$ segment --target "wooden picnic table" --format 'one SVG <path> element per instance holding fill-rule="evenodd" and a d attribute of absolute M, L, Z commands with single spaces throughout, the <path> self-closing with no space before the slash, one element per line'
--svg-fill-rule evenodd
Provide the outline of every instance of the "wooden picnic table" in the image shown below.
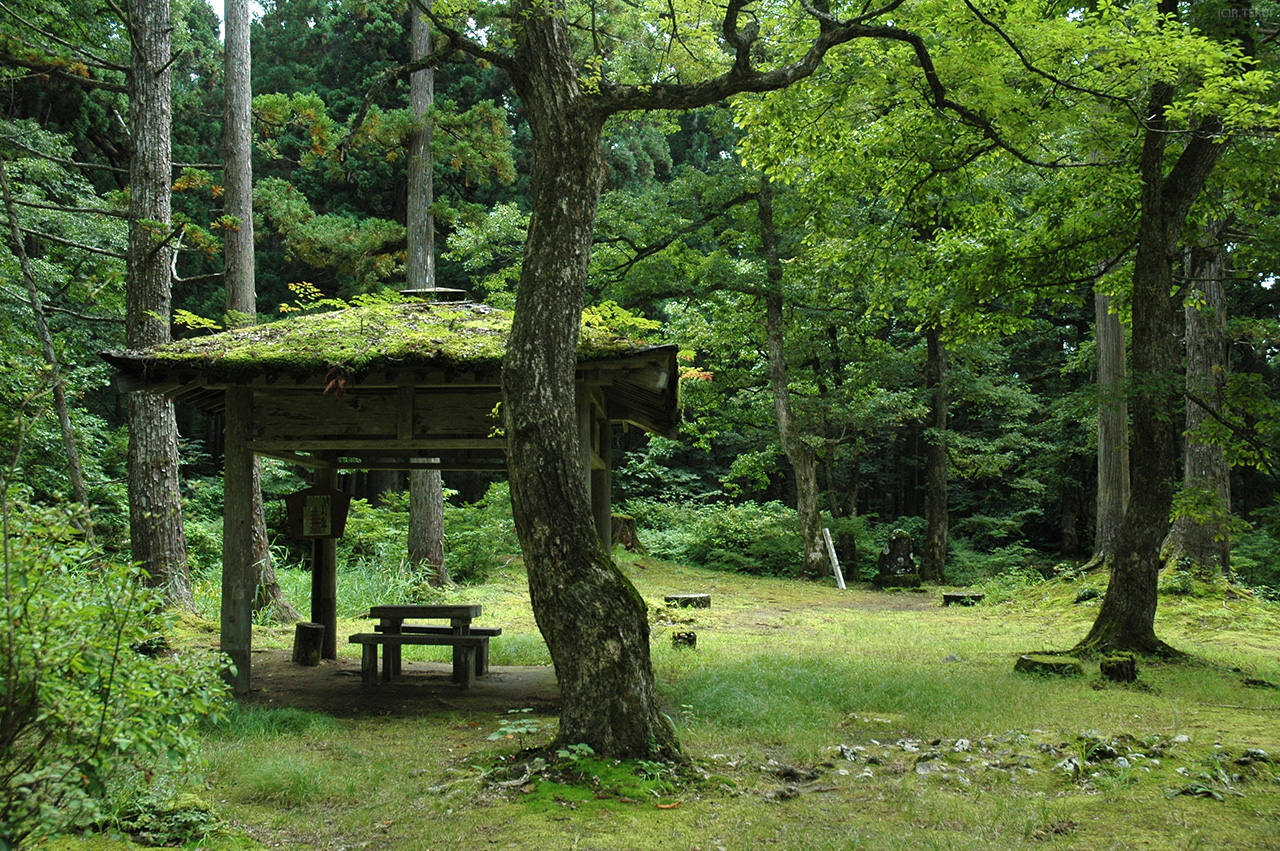
<path fill-rule="evenodd" d="M 350 637 L 350 642 L 362 644 L 362 681 L 367 688 L 377 684 L 377 647 L 383 645 L 382 681 L 386 682 L 401 674 L 401 649 L 404 644 L 453 646 L 453 681 L 467 688 L 474 684 L 475 678 L 488 672 L 488 638 L 501 634 L 501 629 L 493 627 L 473 628 L 470 623 L 481 614 L 482 608 L 479 604 L 391 604 L 372 606 L 367 617 L 378 620 L 373 633 L 361 633 Z M 447 624 L 423 624 L 418 621 L 447 621 Z"/>

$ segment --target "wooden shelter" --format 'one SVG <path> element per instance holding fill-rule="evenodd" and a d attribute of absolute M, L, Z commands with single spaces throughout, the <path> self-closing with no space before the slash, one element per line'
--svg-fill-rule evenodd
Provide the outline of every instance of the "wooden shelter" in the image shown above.
<path fill-rule="evenodd" d="M 512 314 L 475 303 L 376 303 L 328 313 L 303 315 L 136 351 L 107 352 L 103 357 L 118 370 L 116 385 L 120 392 L 151 391 L 225 416 L 225 488 L 221 647 L 236 665 L 235 691 L 248 691 L 250 681 L 251 620 L 255 572 L 251 554 L 252 459 L 256 453 L 313 469 L 316 488 L 331 488 L 338 471 L 360 469 L 505 470 L 505 444 L 499 415 L 501 366 Z M 583 326 L 577 373 L 577 418 L 584 473 L 599 533 L 607 549 L 611 538 L 611 437 L 613 425 L 627 424 L 674 438 L 680 418 L 675 345 L 649 346 L 597 327 Z M 317 537 L 312 619 L 326 625 L 324 656 L 336 657 L 336 544 L 333 538 Z"/>

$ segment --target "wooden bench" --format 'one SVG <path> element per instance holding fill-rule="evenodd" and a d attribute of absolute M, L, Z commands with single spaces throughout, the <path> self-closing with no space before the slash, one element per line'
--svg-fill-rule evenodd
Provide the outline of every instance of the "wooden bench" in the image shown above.
<path fill-rule="evenodd" d="M 475 683 L 478 665 L 478 656 L 482 648 L 487 665 L 489 635 L 478 634 L 458 635 L 447 632 L 443 634 L 420 632 L 416 631 L 390 634 L 380 632 L 355 634 L 349 637 L 349 643 L 362 645 L 361 668 L 363 687 L 370 688 L 378 685 L 378 645 L 384 645 L 384 662 L 388 661 L 389 651 L 407 645 L 417 645 L 450 646 L 454 647 L 452 681 L 464 688 L 471 688 Z M 384 680 L 389 680 L 392 674 L 390 664 L 384 666 Z"/>
<path fill-rule="evenodd" d="M 401 634 L 452 635 L 455 631 L 452 626 L 442 625 L 401 625 L 400 630 Z M 475 664 L 477 677 L 487 675 L 489 668 L 489 649 L 487 641 L 477 650 Z M 469 635 L 489 637 L 501 636 L 503 629 L 495 627 L 469 627 Z M 387 629 L 384 625 L 378 624 L 374 626 L 375 632 L 382 633 Z M 391 675 L 399 675 L 400 671 L 397 664 Z"/>

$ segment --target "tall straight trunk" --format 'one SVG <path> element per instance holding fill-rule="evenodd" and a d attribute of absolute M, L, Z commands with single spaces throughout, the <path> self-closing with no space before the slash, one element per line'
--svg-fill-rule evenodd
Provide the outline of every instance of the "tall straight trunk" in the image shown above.
<path fill-rule="evenodd" d="M 603 172 L 602 139 L 605 114 L 590 107 L 581 90 L 567 25 L 561 16 L 528 9 L 516 37 L 521 64 L 513 78 L 530 124 L 532 211 L 515 312 L 502 375 L 510 484 L 516 525 L 527 566 L 533 612 L 554 663 L 562 699 L 558 742 L 589 744 L 595 751 L 617 757 L 673 757 L 680 753 L 674 730 L 660 708 L 653 678 L 646 603 L 612 561 L 598 534 L 581 465 L 575 384 L 577 352 L 587 268 Z M 563 250 L 534 251 L 533 246 L 557 246 Z"/>
<path fill-rule="evenodd" d="M 1125 329 L 1119 318 L 1111 309 L 1111 297 L 1095 290 L 1095 333 L 1097 353 L 1097 382 L 1099 401 L 1097 418 L 1098 468 L 1096 521 L 1092 564 L 1103 564 L 1112 553 L 1130 496 L 1130 464 L 1128 434 L 1128 416 Z"/>
<path fill-rule="evenodd" d="M 128 11 L 132 47 L 129 80 L 130 120 L 130 215 L 126 297 L 126 345 L 133 350 L 168 342 L 171 301 L 171 80 L 171 29 L 168 0 L 129 0 Z M 157 394 L 136 391 L 128 395 L 128 483 L 132 556 L 147 572 L 150 584 L 163 589 L 169 604 L 193 608 L 186 550 L 178 475 L 180 464 L 173 402 Z"/>
<path fill-rule="evenodd" d="M 431 207 L 434 201 L 432 141 L 433 125 L 427 114 L 434 100 L 434 70 L 425 69 L 410 76 L 410 109 L 417 122 L 409 141 L 407 193 L 407 239 L 406 280 L 409 290 L 424 290 L 436 285 L 434 219 Z M 444 531 L 443 484 L 440 469 L 412 470 L 409 477 L 410 509 L 408 553 L 411 566 L 417 571 L 424 564 L 429 565 L 429 582 L 436 587 L 453 584 L 446 565 L 443 544 Z M 431 54 L 431 38 L 427 18 L 417 6 L 410 4 L 411 55 L 415 60 Z"/>
<path fill-rule="evenodd" d="M 758 213 L 768 284 L 766 311 L 767 358 L 769 367 L 770 383 L 781 443 L 795 475 L 797 498 L 797 514 L 802 547 L 802 574 L 814 578 L 826 575 L 828 570 L 821 526 L 816 452 L 811 446 L 802 439 L 791 408 L 785 345 L 782 285 L 783 271 L 779 256 L 772 206 L 772 185 L 766 176 L 761 182 L 758 204 Z"/>
<path fill-rule="evenodd" d="M 9 225 L 13 250 L 17 258 L 26 287 L 33 319 L 44 360 L 50 371 L 55 412 L 58 417 L 74 498 L 84 510 L 83 521 L 76 520 L 90 541 L 93 536 L 91 510 L 76 438 L 70 416 L 64 382 L 51 331 L 46 318 L 36 278 L 26 251 L 19 220 L 13 200 L 4 160 L 0 158 L 0 185 Z"/>
<path fill-rule="evenodd" d="M 1140 161 L 1142 188 L 1132 292 L 1133 333 L 1132 348 L 1133 373 L 1131 449 L 1132 495 L 1118 534 L 1110 568 L 1110 581 L 1097 618 L 1077 650 L 1130 650 L 1147 653 L 1172 652 L 1156 635 L 1154 625 L 1157 604 L 1161 543 L 1167 531 L 1172 504 L 1178 445 L 1173 406 L 1182 389 L 1178 386 L 1177 305 L 1173 296 L 1172 266 L 1191 205 L 1198 199 L 1225 146 L 1215 139 L 1218 124 L 1210 119 L 1187 138 L 1171 169 L 1165 174 L 1166 151 L 1171 139 L 1164 116 L 1175 95 L 1171 85 L 1158 83 L 1152 87 Z M 1161 0 L 1161 11 L 1171 15 L 1177 12 L 1176 0 Z"/>
<path fill-rule="evenodd" d="M 1229 363 L 1225 316 L 1226 249 L 1217 239 L 1209 246 L 1187 252 L 1187 273 L 1193 288 L 1185 304 L 1186 398 L 1186 441 L 1183 459 L 1183 490 L 1189 493 L 1196 492 L 1203 496 L 1195 501 L 1198 511 L 1177 514 L 1162 554 L 1166 565 L 1188 568 L 1203 579 L 1220 578 L 1228 573 L 1230 545 L 1225 522 L 1231 509 L 1230 468 L 1222 446 L 1204 442 L 1196 435 L 1199 427 L 1211 418 L 1208 410 L 1219 413 L 1225 404 L 1225 387 Z"/>
<path fill-rule="evenodd" d="M 945 584 L 949 529 L 949 515 L 947 497 L 948 470 L 949 464 L 947 449 L 948 405 L 947 374 L 947 352 L 941 337 L 941 328 L 930 324 L 926 329 L 926 382 L 930 399 L 930 427 L 926 437 L 926 450 L 927 531 L 921 555 L 920 576 L 922 581 L 938 584 Z"/>
<path fill-rule="evenodd" d="M 226 229 L 224 240 L 224 279 L 227 322 L 230 327 L 255 324 L 257 319 L 252 190 L 250 13 L 247 0 L 225 0 L 224 103 L 224 212 L 237 221 L 236 226 Z M 261 486 L 261 460 L 253 455 L 250 485 L 250 535 L 255 585 L 254 612 L 274 607 L 275 616 L 284 623 L 292 623 L 302 619 L 279 585 L 270 551 Z"/>

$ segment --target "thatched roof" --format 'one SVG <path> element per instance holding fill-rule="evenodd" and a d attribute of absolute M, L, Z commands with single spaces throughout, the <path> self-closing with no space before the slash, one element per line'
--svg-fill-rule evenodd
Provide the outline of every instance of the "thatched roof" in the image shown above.
<path fill-rule="evenodd" d="M 152 390 L 211 411 L 220 411 L 226 386 L 234 385 L 278 392 L 329 390 L 340 380 L 342 392 L 409 385 L 417 387 L 496 387 L 512 320 L 511 312 L 477 303 L 374 303 L 326 313 L 298 315 L 286 319 L 173 342 L 148 349 L 107 352 L 102 356 L 120 371 L 115 382 L 121 391 Z M 652 346 L 597 326 L 584 326 L 579 345 L 579 379 L 609 388 L 617 421 L 629 422 L 672 436 L 679 418 L 675 345 Z"/>

